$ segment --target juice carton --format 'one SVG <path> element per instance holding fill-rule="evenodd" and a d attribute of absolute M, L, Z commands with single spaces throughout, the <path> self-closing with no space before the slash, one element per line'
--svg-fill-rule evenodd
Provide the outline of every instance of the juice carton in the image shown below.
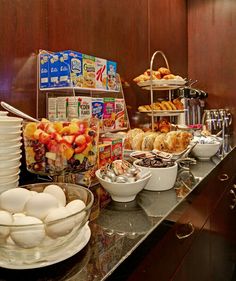
<path fill-rule="evenodd" d="M 60 53 L 52 53 L 54 54 L 50 54 L 49 68 L 49 72 L 50 82 L 49 80 L 50 86 L 51 88 L 58 87 L 60 87 L 59 80 L 60 67 L 60 63 L 59 59 Z"/>
<path fill-rule="evenodd" d="M 106 89 L 107 71 L 106 66 L 107 68 L 107 61 L 105 59 L 97 58 L 96 56 L 95 61 L 95 87 L 101 89 Z"/>
<path fill-rule="evenodd" d="M 116 117 L 115 110 L 115 98 L 104 98 L 104 104 L 103 121 L 103 126 L 105 131 L 110 130 L 115 128 L 115 115 Z"/>
<path fill-rule="evenodd" d="M 57 120 L 57 98 L 56 98 L 50 97 L 52 98 L 48 98 L 47 103 L 47 111 L 48 119 L 49 121 L 53 121 Z"/>
<path fill-rule="evenodd" d="M 95 57 L 83 54 L 83 87 L 86 88 L 95 88 Z"/>
<path fill-rule="evenodd" d="M 99 119 L 99 126 L 102 131 L 103 127 L 103 98 L 92 98 L 92 117 L 95 117 Z"/>
<path fill-rule="evenodd" d="M 117 81 L 117 63 L 112 61 L 107 61 L 107 89 L 110 90 L 115 90 L 115 91 L 119 89 L 119 87 Z"/>
<path fill-rule="evenodd" d="M 120 98 L 116 98 L 115 101 L 115 111 L 116 115 L 115 124 L 115 129 L 121 129 L 126 127 L 127 125 L 125 121 L 125 103 L 124 99 Z"/>
<path fill-rule="evenodd" d="M 48 88 L 50 87 L 49 74 L 49 66 L 50 54 L 46 53 L 41 53 L 40 56 L 40 71 L 39 75 L 40 75 L 39 81 L 39 85 L 40 89 L 44 88 Z"/>
<path fill-rule="evenodd" d="M 98 169 L 99 169 L 103 166 L 107 164 L 112 162 L 111 153 L 111 145 L 109 144 L 99 144 L 98 147 L 98 156 L 97 160 L 98 162 L 97 166 L 98 164 Z"/>
<path fill-rule="evenodd" d="M 124 158 L 123 157 L 123 142 L 121 138 L 103 138 L 101 139 L 103 144 L 109 144 L 111 147 L 111 157 L 112 161 L 120 159 Z"/>
<path fill-rule="evenodd" d="M 74 118 L 78 118 L 79 116 L 80 100 L 80 98 L 76 96 L 71 96 L 73 97 L 67 97 L 66 100 L 66 105 L 67 119 L 70 120 Z"/>
<path fill-rule="evenodd" d="M 79 98 L 79 117 L 83 119 L 84 118 L 91 118 L 92 116 L 92 101 L 91 97 L 81 96 L 77 98 Z"/>
<path fill-rule="evenodd" d="M 58 120 L 62 121 L 67 120 L 67 97 L 65 96 L 61 96 L 63 97 L 57 97 L 57 116 Z"/>

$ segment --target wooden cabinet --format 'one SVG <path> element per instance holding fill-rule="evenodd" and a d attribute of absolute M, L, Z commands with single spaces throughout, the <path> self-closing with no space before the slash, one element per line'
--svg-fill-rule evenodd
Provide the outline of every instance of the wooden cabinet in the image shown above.
<path fill-rule="evenodd" d="M 235 181 L 236 169 L 234 165 L 234 159 L 236 154 L 235 150 L 222 161 L 189 195 L 177 208 L 182 208 L 183 211 L 176 222 L 172 222 L 164 235 L 159 240 L 152 244 L 139 260 L 132 271 L 131 266 L 127 276 L 122 275 L 122 279 L 119 279 L 119 273 L 116 280 L 122 280 L 137 281 L 141 280 L 156 281 L 165 281 L 169 280 L 178 281 L 197 281 L 201 280 L 224 281 L 233 281 L 232 277 L 235 269 L 234 265 L 236 261 L 236 226 L 235 221 L 236 215 L 236 208 L 230 207 L 234 202 L 236 191 L 232 192 Z M 158 235 L 158 229 L 151 234 L 151 236 Z M 127 267 L 130 260 L 127 258 Z"/>

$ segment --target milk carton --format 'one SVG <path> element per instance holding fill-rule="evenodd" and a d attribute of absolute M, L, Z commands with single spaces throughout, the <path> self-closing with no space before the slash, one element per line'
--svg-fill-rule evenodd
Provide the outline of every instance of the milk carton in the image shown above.
<path fill-rule="evenodd" d="M 46 53 L 41 53 L 39 56 L 40 64 L 39 69 L 40 67 L 39 74 L 39 85 L 40 89 L 47 88 L 51 87 L 50 86 L 49 73 L 49 68 L 50 54 Z"/>
<path fill-rule="evenodd" d="M 86 88 L 95 88 L 95 57 L 83 54 L 83 87 Z"/>
<path fill-rule="evenodd" d="M 107 61 L 105 59 L 97 58 L 96 56 L 95 61 L 95 87 L 99 89 L 106 89 L 107 77 Z"/>
<path fill-rule="evenodd" d="M 91 97 L 88 97 L 82 96 L 80 97 L 79 98 L 79 117 L 83 119 L 87 119 L 92 117 L 92 101 Z"/>

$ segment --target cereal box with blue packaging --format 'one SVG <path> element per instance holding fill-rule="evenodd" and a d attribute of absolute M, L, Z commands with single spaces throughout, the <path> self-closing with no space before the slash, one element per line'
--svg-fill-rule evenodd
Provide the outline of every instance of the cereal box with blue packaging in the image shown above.
<path fill-rule="evenodd" d="M 110 90 L 116 91 L 119 90 L 119 87 L 117 79 L 117 63 L 113 61 L 107 61 L 107 89 Z"/>
<path fill-rule="evenodd" d="M 92 117 L 98 118 L 99 120 L 99 124 L 101 131 L 103 128 L 103 112 L 104 107 L 103 104 L 104 106 L 103 98 L 92 98 Z"/>
<path fill-rule="evenodd" d="M 96 57 L 84 54 L 83 55 L 83 87 L 86 88 L 95 88 L 95 58 Z"/>
<path fill-rule="evenodd" d="M 68 75 L 67 86 L 82 87 L 83 83 L 83 76 L 82 57 L 82 53 L 74 51 L 68 50 L 62 52 L 61 56 L 62 70 L 64 66 L 65 67 L 64 70 L 69 72 Z"/>
<path fill-rule="evenodd" d="M 60 69 L 60 62 L 59 60 L 60 54 L 61 53 L 58 52 L 50 54 L 49 67 L 50 71 L 49 72 L 50 84 L 50 88 L 59 87 L 60 87 L 59 81 Z"/>
<path fill-rule="evenodd" d="M 96 56 L 95 61 L 95 88 L 102 89 L 106 89 L 107 77 L 107 60 L 105 59 L 97 58 Z"/>
<path fill-rule="evenodd" d="M 51 87 L 50 86 L 49 71 L 50 70 L 49 68 L 50 54 L 48 53 L 41 53 L 39 54 L 40 66 L 40 74 L 39 85 L 40 89 L 47 88 Z"/>

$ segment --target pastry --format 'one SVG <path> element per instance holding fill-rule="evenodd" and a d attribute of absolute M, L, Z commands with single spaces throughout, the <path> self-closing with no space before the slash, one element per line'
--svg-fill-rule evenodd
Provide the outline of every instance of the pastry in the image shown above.
<path fill-rule="evenodd" d="M 151 151 L 153 148 L 154 141 L 157 135 L 157 133 L 153 132 L 150 133 L 146 135 L 144 135 L 141 148 L 142 151 Z"/>
<path fill-rule="evenodd" d="M 167 110 L 172 110 L 172 108 L 168 101 L 162 101 L 163 105 L 165 106 Z"/>
<path fill-rule="evenodd" d="M 138 109 L 139 112 L 147 112 L 147 110 L 145 106 L 139 106 Z"/>
<path fill-rule="evenodd" d="M 144 132 L 140 132 L 142 133 L 138 133 L 131 141 L 131 144 L 132 150 L 141 150 L 143 138 L 145 133 Z"/>
<path fill-rule="evenodd" d="M 171 106 L 172 110 L 176 110 L 177 109 L 173 102 L 172 101 L 168 101 L 169 105 Z"/>
<path fill-rule="evenodd" d="M 163 119 L 164 120 L 159 121 L 159 131 L 162 133 L 168 133 L 170 131 L 170 127 L 171 125 L 167 120 Z"/>
<path fill-rule="evenodd" d="M 154 141 L 153 146 L 154 149 L 162 151 L 166 151 L 165 139 L 166 135 L 165 133 L 160 133 L 162 134 L 157 135 Z"/>
<path fill-rule="evenodd" d="M 158 70 L 160 73 L 162 77 L 166 75 L 167 75 L 171 74 L 171 72 L 168 68 L 164 67 L 160 67 Z"/>
<path fill-rule="evenodd" d="M 167 74 L 169 75 L 165 75 L 164 74 L 163 79 L 169 80 L 170 79 L 175 79 L 175 75 L 171 74 Z"/>
<path fill-rule="evenodd" d="M 127 137 L 125 138 L 124 145 L 125 149 L 132 149 L 132 139 L 138 134 L 143 132 L 142 129 L 139 128 L 135 128 L 130 130 L 127 132 Z"/>
<path fill-rule="evenodd" d="M 176 98 L 178 99 L 174 99 L 173 102 L 174 106 L 175 105 L 177 110 L 181 110 L 184 109 L 183 103 L 179 100 L 181 99 Z"/>

